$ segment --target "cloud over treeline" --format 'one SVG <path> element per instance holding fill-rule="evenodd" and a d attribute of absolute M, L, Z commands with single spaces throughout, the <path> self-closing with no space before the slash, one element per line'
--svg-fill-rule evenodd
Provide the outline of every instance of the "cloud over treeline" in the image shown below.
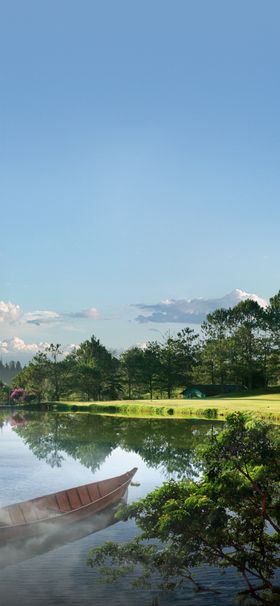
<path fill-rule="evenodd" d="M 44 352 L 50 343 L 46 342 L 28 343 L 24 340 L 17 336 L 15 337 L 11 337 L 1 340 L 0 341 L 0 355 L 5 357 L 6 356 L 16 356 L 16 358 L 27 355 L 29 358 L 34 355 L 40 351 Z M 77 345 L 73 344 L 69 344 L 62 347 L 64 357 L 70 353 L 78 347 Z"/>
<path fill-rule="evenodd" d="M 224 308 L 228 309 L 245 300 L 250 299 L 258 302 L 261 307 L 266 307 L 268 302 L 257 295 L 248 293 L 239 289 L 236 289 L 221 298 L 206 299 L 202 298 L 190 299 L 168 299 L 155 304 L 139 304 L 134 306 L 144 312 L 136 317 L 136 321 L 140 323 L 176 323 L 199 324 L 205 320 L 208 314 L 219 308 Z"/>

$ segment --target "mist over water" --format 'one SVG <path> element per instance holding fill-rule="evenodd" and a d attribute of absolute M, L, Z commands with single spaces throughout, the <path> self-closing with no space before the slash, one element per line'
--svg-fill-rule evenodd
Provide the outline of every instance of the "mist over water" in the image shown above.
<path fill-rule="evenodd" d="M 202 420 L 135 420 L 72 414 L 38 413 L 24 413 L 26 423 L 17 423 L 1 412 L 2 428 L 0 434 L 0 505 L 2 506 L 86 483 L 119 475 L 135 466 L 139 468 L 135 478 L 140 486 L 129 486 L 128 497 L 129 503 L 143 496 L 170 477 L 191 476 L 195 470 L 193 459 L 194 446 L 206 439 L 213 423 Z M 138 531 L 132 521 L 114 523 L 114 512 L 108 511 L 99 516 L 99 520 L 90 519 L 67 529 L 45 534 L 21 544 L 14 543 L 0 546 L 0 605 L 7 606 L 87 605 L 138 606 L 152 603 L 153 591 L 130 590 L 127 579 L 110 586 L 99 584 L 96 572 L 86 565 L 89 549 L 108 540 L 123 542 L 132 538 Z M 222 593 L 214 598 L 212 593 L 195 594 L 191 587 L 182 593 L 163 595 L 160 604 L 192 604 L 196 606 L 233 606 L 236 602 L 234 596 L 237 586 L 236 574 L 228 572 L 224 577 L 217 571 L 203 568 L 197 572 L 201 582 L 214 585 Z"/>
<path fill-rule="evenodd" d="M 0 544 L 0 570 L 9 566 L 46 553 L 73 542 L 106 528 L 117 522 L 115 514 L 116 510 L 120 503 L 128 502 L 126 498 L 122 498 L 118 503 L 98 513 L 93 514 L 85 518 L 66 526 L 58 521 L 53 527 L 46 523 L 40 523 L 40 531 L 37 535 L 30 538 L 6 541 L 5 543 Z"/>

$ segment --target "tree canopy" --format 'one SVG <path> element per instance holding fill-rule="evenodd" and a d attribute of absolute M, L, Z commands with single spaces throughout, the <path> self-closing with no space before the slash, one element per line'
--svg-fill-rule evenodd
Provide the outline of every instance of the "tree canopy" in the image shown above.
<path fill-rule="evenodd" d="M 160 587 L 170 591 L 190 581 L 198 590 L 206 589 L 198 584 L 193 568 L 202 565 L 217 566 L 223 569 L 234 567 L 244 581 L 244 589 L 239 596 L 245 603 L 280 604 L 280 587 L 275 576 L 280 566 L 280 441 L 279 432 L 275 427 L 240 413 L 229 416 L 222 432 L 212 432 L 210 443 L 200 450 L 199 457 L 203 470 L 201 478 L 197 481 L 184 478 L 179 481 L 169 481 L 143 499 L 120 511 L 120 519 L 133 518 L 142 532 L 132 542 L 119 545 L 111 542 L 91 550 L 88 562 L 90 566 L 99 567 L 107 579 L 111 581 L 133 571 L 137 573 L 135 585 L 147 585 L 155 572 L 160 576 Z"/>
<path fill-rule="evenodd" d="M 235 385 L 244 388 L 263 388 L 280 383 L 280 292 L 271 299 L 267 308 L 261 307 L 256 301 L 248 300 L 242 302 L 230 309 L 218 309 L 208 315 L 206 320 L 202 325 L 200 334 L 187 327 L 174 334 L 167 333 L 157 341 L 148 341 L 143 347 L 135 346 L 117 355 L 108 350 L 95 335 L 80 344 L 70 355 L 64 356 L 60 344 L 52 344 L 38 354 L 33 359 L 12 381 L 12 386 L 25 388 L 40 401 L 66 399 L 95 400 L 172 398 L 178 396 L 185 387 L 194 384 L 219 384 L 222 392 L 225 385 Z"/>

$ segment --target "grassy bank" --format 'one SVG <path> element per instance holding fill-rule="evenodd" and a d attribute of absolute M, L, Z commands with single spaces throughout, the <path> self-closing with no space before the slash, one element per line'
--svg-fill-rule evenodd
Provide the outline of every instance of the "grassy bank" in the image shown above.
<path fill-rule="evenodd" d="M 231 398 L 230 397 L 199 400 L 186 400 L 178 399 L 149 401 L 145 400 L 98 402 L 75 402 L 65 401 L 54 404 L 58 409 L 68 411 L 87 412 L 91 412 L 99 414 L 114 414 L 123 416 L 140 417 L 173 417 L 180 418 L 197 417 L 223 419 L 230 413 L 237 411 L 247 411 L 252 412 L 262 418 L 269 419 L 275 422 L 280 422 L 280 393 L 258 394 L 251 393 L 250 395 Z"/>

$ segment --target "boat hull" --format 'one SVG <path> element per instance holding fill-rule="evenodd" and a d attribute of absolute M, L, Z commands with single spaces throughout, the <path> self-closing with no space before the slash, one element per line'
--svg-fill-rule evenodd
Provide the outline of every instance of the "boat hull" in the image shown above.
<path fill-rule="evenodd" d="M 17 524 L 8 524 L 0 526 L 0 545 L 9 541 L 18 540 L 35 537 L 44 534 L 51 533 L 57 529 L 64 528 L 80 521 L 85 520 L 94 514 L 99 513 L 118 502 L 124 498 L 132 478 L 136 472 L 136 468 L 129 472 L 119 477 L 75 488 L 70 491 L 65 491 L 30 501 L 13 505 L 0 510 L 0 519 L 3 514 L 11 516 L 15 516 L 15 512 L 26 512 L 30 515 L 38 516 L 39 508 L 39 504 L 41 510 L 44 503 L 49 503 L 51 498 L 57 505 L 57 511 L 52 510 L 52 514 L 48 517 Z M 100 495 L 94 501 L 71 510 L 63 511 L 61 509 L 72 506 L 69 503 L 69 494 L 74 495 L 73 491 L 79 491 L 81 494 L 81 489 L 87 489 L 88 493 Z"/>

